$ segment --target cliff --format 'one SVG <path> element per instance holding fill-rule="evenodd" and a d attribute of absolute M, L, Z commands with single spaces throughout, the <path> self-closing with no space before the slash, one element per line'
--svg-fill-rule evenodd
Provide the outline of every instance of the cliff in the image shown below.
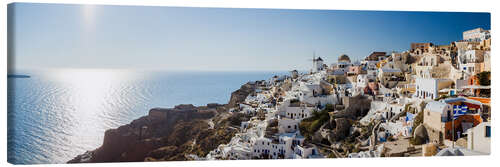
<path fill-rule="evenodd" d="M 234 114 L 227 112 L 229 107 L 234 106 L 241 102 L 251 93 L 255 90 L 255 84 L 247 83 L 238 90 L 232 93 L 229 104 L 225 105 L 221 105 L 213 103 L 206 106 L 202 106 L 196 107 L 190 104 L 186 105 L 178 105 L 173 108 L 154 108 L 149 111 L 148 115 L 137 119 L 126 125 L 121 126 L 115 129 L 110 129 L 105 132 L 103 143 L 100 147 L 92 151 L 88 151 L 72 159 L 67 163 L 87 163 L 112 162 L 164 161 L 175 160 L 190 160 L 189 154 L 204 157 L 210 151 L 216 148 L 221 144 L 228 143 L 238 129 L 231 126 L 239 126 L 240 119 L 238 114 Z"/>
<path fill-rule="evenodd" d="M 227 105 L 229 109 L 230 108 L 235 107 L 240 103 L 244 101 L 248 95 L 254 92 L 255 92 L 256 86 L 256 84 L 254 83 L 249 82 L 241 86 L 241 88 L 235 91 L 231 94 L 231 97 Z"/>

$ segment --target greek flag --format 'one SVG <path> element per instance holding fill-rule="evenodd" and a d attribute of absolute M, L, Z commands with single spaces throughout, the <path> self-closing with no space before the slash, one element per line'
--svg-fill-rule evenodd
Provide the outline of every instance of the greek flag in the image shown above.
<path fill-rule="evenodd" d="M 465 105 L 461 106 L 455 105 L 453 108 L 453 119 L 455 119 L 462 115 L 465 115 L 468 109 L 469 108 Z"/>

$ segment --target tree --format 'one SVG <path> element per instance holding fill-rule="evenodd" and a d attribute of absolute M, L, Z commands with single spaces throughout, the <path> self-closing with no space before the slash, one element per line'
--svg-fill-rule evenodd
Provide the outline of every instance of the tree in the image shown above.
<path fill-rule="evenodd" d="M 491 72 L 489 71 L 486 71 L 479 73 L 476 75 L 479 81 L 479 84 L 485 86 L 489 86 L 491 83 Z"/>
<path fill-rule="evenodd" d="M 475 76 L 478 78 L 479 82 L 479 84 L 483 86 L 487 86 L 491 85 L 491 72 L 489 71 L 485 71 L 480 73 L 479 73 Z M 489 89 L 481 89 L 480 91 L 480 95 L 490 96 L 491 92 L 491 90 Z"/>

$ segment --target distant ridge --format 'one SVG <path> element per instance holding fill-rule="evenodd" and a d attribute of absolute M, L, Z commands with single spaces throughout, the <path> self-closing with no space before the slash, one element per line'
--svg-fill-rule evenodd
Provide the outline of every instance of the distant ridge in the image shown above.
<path fill-rule="evenodd" d="M 20 75 L 12 74 L 8 74 L 8 78 L 30 78 L 30 76 L 28 75 Z"/>

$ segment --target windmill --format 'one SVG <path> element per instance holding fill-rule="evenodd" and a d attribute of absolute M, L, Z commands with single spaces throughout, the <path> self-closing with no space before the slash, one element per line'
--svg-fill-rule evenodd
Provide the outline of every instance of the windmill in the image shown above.
<path fill-rule="evenodd" d="M 316 58 L 316 54 L 314 50 L 313 53 L 313 60 L 312 58 L 313 67 L 311 71 L 312 72 L 316 72 L 324 69 L 325 68 L 323 62 L 323 61 L 320 57 Z M 310 60 L 312 59 L 307 59 Z"/>
<path fill-rule="evenodd" d="M 314 50 L 313 52 L 313 58 L 311 59 L 307 59 L 308 61 L 312 61 L 314 63 L 316 60 L 316 55 Z"/>

